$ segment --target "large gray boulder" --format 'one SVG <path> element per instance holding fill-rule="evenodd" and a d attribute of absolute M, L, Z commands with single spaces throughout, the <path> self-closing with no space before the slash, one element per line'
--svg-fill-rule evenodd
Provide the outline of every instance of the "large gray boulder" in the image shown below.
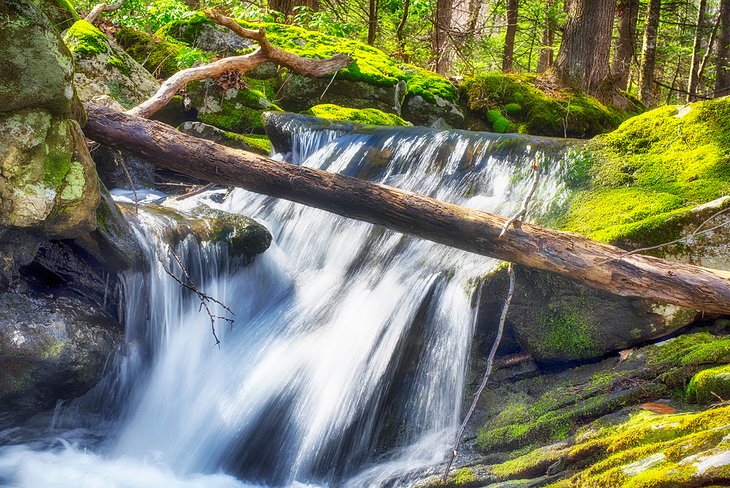
<path fill-rule="evenodd" d="M 419 95 L 407 95 L 402 108 L 402 117 L 416 125 L 428 126 L 440 128 L 445 128 L 447 127 L 461 129 L 465 128 L 465 117 L 462 108 L 455 103 L 435 95 L 433 96 L 434 100 L 430 101 Z"/>

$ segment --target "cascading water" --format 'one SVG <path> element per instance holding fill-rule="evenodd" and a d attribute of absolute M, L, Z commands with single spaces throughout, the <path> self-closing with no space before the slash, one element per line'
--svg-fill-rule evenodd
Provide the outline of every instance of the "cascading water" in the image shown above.
<path fill-rule="evenodd" d="M 175 250 L 201 290 L 228 305 L 235 314 L 235 326 L 216 323 L 221 346 L 215 348 L 208 315 L 200 312 L 198 299 L 166 274 L 175 266 L 162 235 L 175 221 L 143 204 L 135 225 L 151 268 L 145 272 L 129 273 L 125 278 L 127 305 L 126 344 L 104 381 L 85 398 L 66 407 L 42 442 L 0 449 L 0 483 L 12 486 L 181 486 L 408 486 L 423 468 L 442 463 L 459 421 L 471 338 L 474 326 L 473 283 L 496 265 L 495 261 L 296 204 L 238 190 L 229 193 L 219 190 L 182 201 L 160 198 L 158 203 L 185 211 L 203 205 L 252 217 L 269 227 L 276 243 L 249 266 L 238 270 L 228 258 L 225 246 L 185 239 Z M 536 156 L 546 154 L 545 175 L 530 214 L 547 216 L 564 198 L 563 160 L 568 159 L 565 142 L 417 128 L 363 130 L 349 133 L 324 129 L 313 130 L 296 122 L 288 154 L 291 162 L 373 180 L 463 205 L 503 214 L 514 212 L 528 188 L 530 166 Z M 111 412 L 105 422 L 87 417 L 93 409 Z"/>

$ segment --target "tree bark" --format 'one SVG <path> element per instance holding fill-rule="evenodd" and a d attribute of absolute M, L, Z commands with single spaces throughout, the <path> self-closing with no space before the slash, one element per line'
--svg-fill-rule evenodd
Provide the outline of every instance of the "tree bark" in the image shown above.
<path fill-rule="evenodd" d="M 624 256 L 621 249 L 574 234 L 551 230 L 528 224 L 509 230 L 503 238 L 498 237 L 508 219 L 481 211 L 458 206 L 414 193 L 329 172 L 285 163 L 188 136 L 165 124 L 121 113 L 93 104 L 86 104 L 88 120 L 84 130 L 87 137 L 105 145 L 130 152 L 162 166 L 200 179 L 228 186 L 236 186 L 255 192 L 286 199 L 423 238 L 457 248 L 556 273 L 584 284 L 622 296 L 638 297 L 695 309 L 710 314 L 730 314 L 730 273 L 707 269 L 636 254 Z"/>
<path fill-rule="evenodd" d="M 595 95 L 610 91 L 608 84 L 610 76 L 609 63 L 613 25 L 615 10 L 615 1 L 599 0 L 573 0 L 565 5 L 568 9 L 569 17 L 566 23 L 562 41 L 555 65 L 557 73 L 563 83 L 580 87 L 587 92 Z"/>
<path fill-rule="evenodd" d="M 409 57 L 406 53 L 404 33 L 409 14 L 410 4 L 410 0 L 405 0 L 404 3 L 402 16 L 396 31 L 396 39 L 398 51 L 398 55 L 403 61 L 407 62 L 409 61 Z"/>
<path fill-rule="evenodd" d="M 368 32 L 367 39 L 367 44 L 371 46 L 375 44 L 377 29 L 379 9 L 379 4 L 378 0 L 369 0 Z"/>
<path fill-rule="evenodd" d="M 641 101 L 647 105 L 652 105 L 655 101 L 653 86 L 653 82 L 656 60 L 656 45 L 661 9 L 661 0 L 649 0 L 647 12 L 643 40 L 642 55 L 639 82 L 639 97 Z"/>
<path fill-rule="evenodd" d="M 718 38 L 716 73 L 716 80 L 714 92 L 715 97 L 724 96 L 730 94 L 730 0 L 721 0 L 719 15 L 721 16 L 720 27 L 720 32 Z"/>
<path fill-rule="evenodd" d="M 554 0 L 547 0 L 545 7 L 545 25 L 542 33 L 540 54 L 539 56 L 537 70 L 539 72 L 544 72 L 553 65 L 554 58 L 553 53 L 554 34 L 555 34 L 556 27 L 552 12 Z"/>
<path fill-rule="evenodd" d="M 514 45 L 518 21 L 518 0 L 506 0 L 506 14 L 507 24 L 505 36 L 505 43 L 503 55 L 502 70 L 504 72 L 511 72 L 513 68 Z"/>
<path fill-rule="evenodd" d="M 448 39 L 452 17 L 453 0 L 436 0 L 436 10 L 434 20 L 434 27 L 432 35 L 432 46 L 431 44 L 432 59 L 431 63 L 433 70 L 442 75 L 445 75 L 450 66 L 450 56 L 448 52 Z"/>
<path fill-rule="evenodd" d="M 702 44 L 702 38 L 705 32 L 705 23 L 707 11 L 707 0 L 700 0 L 698 10 L 697 23 L 695 31 L 692 54 L 690 72 L 687 85 L 687 94 L 686 101 L 691 102 L 696 100 L 696 93 L 700 81 L 699 72 L 699 66 L 702 58 L 701 54 Z"/>
<path fill-rule="evenodd" d="M 614 59 L 612 66 L 612 74 L 617 88 L 623 90 L 627 90 L 632 61 L 636 53 L 636 26 L 638 18 L 639 6 L 639 0 L 619 0 L 617 6 L 618 28 L 618 37 L 616 42 Z"/>
<path fill-rule="evenodd" d="M 283 14 L 285 18 L 291 17 L 294 12 L 295 7 L 305 6 L 314 11 L 319 11 L 319 0 L 269 0 L 268 5 L 271 10 L 277 11 Z"/>

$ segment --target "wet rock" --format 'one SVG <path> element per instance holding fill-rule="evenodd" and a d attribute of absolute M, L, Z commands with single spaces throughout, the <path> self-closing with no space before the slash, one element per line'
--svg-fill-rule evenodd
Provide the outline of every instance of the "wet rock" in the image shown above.
<path fill-rule="evenodd" d="M 268 156 L 270 152 L 270 144 L 266 136 L 254 135 L 246 135 L 225 131 L 201 122 L 188 121 L 180 125 L 178 129 L 183 132 L 190 135 L 215 142 L 229 147 Z"/>
<path fill-rule="evenodd" d="M 0 413 L 0 425 L 4 426 L 23 420 L 40 411 L 51 407 L 60 399 L 66 399 L 82 395 L 97 382 L 103 371 L 107 359 L 121 338 L 122 332 L 117 323 L 91 304 L 81 299 L 59 296 L 30 296 L 8 293 L 0 293 Z"/>
<path fill-rule="evenodd" d="M 87 102 L 99 96 L 106 95 L 117 101 L 127 110 L 155 94 L 159 87 L 159 83 L 151 74 L 97 28 L 83 19 L 73 24 L 64 35 L 64 40 L 73 55 L 76 69 L 74 79 L 78 94 L 82 101 Z"/>
<path fill-rule="evenodd" d="M 519 344 L 537 360 L 542 362 L 571 361 L 599 358 L 614 351 L 625 349 L 665 336 L 694 321 L 696 311 L 668 305 L 654 303 L 646 300 L 622 297 L 594 289 L 551 273 L 515 265 L 516 289 L 510 308 L 508 322 L 514 328 Z M 500 270 L 487 281 L 486 287 L 493 292 L 484 297 L 480 309 L 480 317 L 490 317 L 484 327 L 494 330 L 506 293 L 508 281 L 506 270 Z"/>
<path fill-rule="evenodd" d="M 453 128 L 461 129 L 465 127 L 465 117 L 461 108 L 454 103 L 437 96 L 433 96 L 435 101 L 431 102 L 419 95 L 408 95 L 402 108 L 402 117 L 416 125 L 430 126 L 442 129 Z"/>
<path fill-rule="evenodd" d="M 270 140 L 273 152 L 284 156 L 284 160 L 289 161 L 293 150 L 293 138 L 296 133 L 304 130 L 311 134 L 319 132 L 334 132 L 341 135 L 366 126 L 356 122 L 339 120 L 335 121 L 307 115 L 282 112 L 265 112 L 263 116 L 263 123 L 265 131 Z"/>
<path fill-rule="evenodd" d="M 319 104 L 333 104 L 353 108 L 375 108 L 383 111 L 401 115 L 401 107 L 406 91 L 406 83 L 402 81 L 394 85 L 388 86 L 381 86 L 359 81 L 340 80 L 336 79 L 330 84 L 331 77 L 311 78 L 292 73 L 283 80 L 279 93 L 279 105 L 285 110 L 296 112 L 303 112 Z"/>

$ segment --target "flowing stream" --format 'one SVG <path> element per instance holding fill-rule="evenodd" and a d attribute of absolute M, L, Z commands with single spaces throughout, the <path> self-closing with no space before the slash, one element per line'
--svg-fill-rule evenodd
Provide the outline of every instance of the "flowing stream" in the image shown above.
<path fill-rule="evenodd" d="M 475 325 L 475 282 L 499 264 L 492 260 L 303 206 L 239 190 L 217 190 L 181 202 L 149 191 L 134 226 L 149 263 L 149 269 L 125 274 L 126 332 L 124 348 L 110 362 L 106 378 L 84 398 L 59 407 L 49 428 L 38 428 L 36 438 L 0 449 L 0 485 L 23 487 L 87 487 L 406 486 L 445 459 L 460 420 L 471 341 Z M 292 139 L 284 158 L 290 162 L 369 179 L 470 207 L 508 215 L 517 209 L 530 184 L 530 165 L 537 156 L 544 157 L 544 176 L 530 212 L 533 217 L 548 216 L 563 205 L 568 192 L 564 172 L 571 155 L 569 143 L 545 139 L 417 128 L 376 128 L 347 133 L 330 128 L 311 128 L 297 119 L 282 123 Z M 264 224 L 275 238 L 271 248 L 243 269 L 229 259 L 226 246 L 187 238 L 175 248 L 199 288 L 232 308 L 235 324 L 215 323 L 221 346 L 215 348 L 210 321 L 193 293 L 183 290 L 164 270 L 175 268 L 164 235 L 177 222 L 160 205 L 191 213 L 201 205 L 249 216 Z M 213 312 L 225 316 L 226 311 L 214 305 Z"/>

